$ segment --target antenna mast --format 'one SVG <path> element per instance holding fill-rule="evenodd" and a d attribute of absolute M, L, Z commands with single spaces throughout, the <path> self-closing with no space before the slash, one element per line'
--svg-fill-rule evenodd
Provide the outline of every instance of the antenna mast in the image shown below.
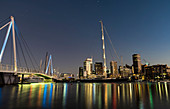
<path fill-rule="evenodd" d="M 106 62 L 105 49 L 104 36 L 103 26 L 103 22 L 101 21 L 100 20 L 101 26 L 102 35 L 103 47 L 103 59 L 104 63 L 103 70 L 104 71 L 103 74 L 105 77 L 106 78 L 107 78 L 107 74 L 106 71 L 107 67 L 106 66 Z"/>

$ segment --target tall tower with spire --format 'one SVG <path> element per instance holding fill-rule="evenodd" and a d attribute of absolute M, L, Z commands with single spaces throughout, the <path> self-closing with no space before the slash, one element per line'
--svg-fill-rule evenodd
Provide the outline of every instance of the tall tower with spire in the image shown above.
<path fill-rule="evenodd" d="M 107 71 L 106 61 L 105 48 L 104 36 L 103 23 L 104 22 L 100 21 L 101 25 L 102 36 L 103 48 L 103 64 L 104 62 L 103 67 L 103 74 L 105 77 L 106 79 L 107 77 L 106 69 Z"/>

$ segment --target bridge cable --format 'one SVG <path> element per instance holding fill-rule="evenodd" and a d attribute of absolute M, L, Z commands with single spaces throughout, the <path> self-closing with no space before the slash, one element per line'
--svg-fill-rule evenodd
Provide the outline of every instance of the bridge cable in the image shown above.
<path fill-rule="evenodd" d="M 34 69 L 35 71 L 35 67 L 30 56 L 28 51 L 23 41 L 22 42 L 24 46 L 28 56 L 30 59 L 32 66 Z M 21 49 L 22 53 L 23 54 L 24 54 L 24 50 L 23 49 Z M 26 60 L 25 55 L 23 55 L 25 59 L 24 59 L 27 64 Z M 18 32 L 18 28 L 16 26 L 17 30 L 17 34 Z M 20 41 L 20 44 L 21 48 L 22 48 L 21 43 Z M 28 68 L 28 63 L 27 66 Z M 21 39 L 22 39 L 22 38 L 21 37 Z"/>
<path fill-rule="evenodd" d="M 44 61 L 43 59 L 42 62 L 40 71 L 42 71 L 43 70 L 44 71 L 42 68 L 43 67 L 45 62 Z"/>
<path fill-rule="evenodd" d="M 17 55 L 18 53 L 18 59 L 17 57 L 19 66 L 21 65 L 20 56 L 18 49 L 16 49 Z M 16 48 L 18 48 L 18 42 L 17 44 L 18 39 L 16 37 Z M 11 44 L 12 44 L 12 43 L 11 42 Z"/>
<path fill-rule="evenodd" d="M 11 54 L 10 59 L 10 65 L 12 65 L 13 61 L 12 62 L 13 57 L 12 50 L 13 52 L 12 47 L 13 49 L 12 43 L 13 43 L 11 39 L 11 45 L 10 52 L 11 50 L 10 56 Z M 12 39 L 12 36 L 11 37 Z"/>
<path fill-rule="evenodd" d="M 22 34 L 20 33 L 23 41 L 25 44 L 30 53 L 30 54 L 32 57 L 36 65 L 38 66 L 38 65 L 34 56 L 30 48 L 24 38 Z"/>
<path fill-rule="evenodd" d="M 24 45 L 25 51 L 26 51 L 32 65 L 32 66 L 34 69 L 35 71 L 35 67 L 32 60 L 31 56 L 30 56 L 28 51 L 24 42 L 22 41 L 23 45 Z M 20 39 L 22 40 L 22 38 Z M 24 53 L 23 51 L 22 53 Z M 25 61 L 26 61 L 26 60 L 25 59 Z"/>
<path fill-rule="evenodd" d="M 11 19 L 9 17 L 5 19 L 1 21 L 0 20 L 0 24 L 4 22 L 9 19 Z"/>
<path fill-rule="evenodd" d="M 34 58 L 33 61 L 30 55 L 28 47 L 27 47 L 22 38 L 22 34 L 21 37 L 21 38 L 26 51 L 29 57 L 31 62 L 34 69 L 35 71 L 36 69 L 33 62 Z"/>
<path fill-rule="evenodd" d="M 119 62 L 120 62 L 120 59 L 114 47 L 112 42 L 106 29 L 104 25 L 104 29 L 106 33 L 106 35 L 107 35 L 111 45 L 113 50 L 114 50 L 115 53 Z"/>
<path fill-rule="evenodd" d="M 13 65 L 13 61 L 14 63 L 13 58 L 13 48 L 12 50 L 13 46 L 12 36 L 12 32 L 11 35 L 11 39 L 9 39 L 7 40 L 11 40 L 11 49 L 10 47 L 11 51 L 11 63 L 9 64 Z M 19 59 L 19 63 L 20 65 L 20 61 Z M 17 48 L 17 43 L 16 46 Z M 18 55 L 18 50 L 17 53 Z"/>
<path fill-rule="evenodd" d="M 24 60 L 26 67 L 28 70 L 28 66 L 25 56 L 22 46 L 20 40 L 18 33 L 18 31 L 15 33 L 17 33 L 17 37 L 19 44 L 19 45 L 21 49 L 21 50 Z M 18 52 L 18 57 L 21 57 L 19 55 L 19 54 Z M 20 59 L 20 58 L 19 58 L 19 59 Z"/>
<path fill-rule="evenodd" d="M 108 47 L 110 53 L 112 58 L 113 58 L 114 61 L 114 56 L 112 51 L 111 48 L 108 43 L 109 43 L 107 39 L 106 41 L 106 47 Z"/>

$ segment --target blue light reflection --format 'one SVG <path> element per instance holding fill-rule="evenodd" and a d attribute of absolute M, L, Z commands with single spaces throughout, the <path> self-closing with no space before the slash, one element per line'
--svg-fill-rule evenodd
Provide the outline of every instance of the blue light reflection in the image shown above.
<path fill-rule="evenodd" d="M 51 83 L 50 91 L 49 96 L 49 107 L 51 107 L 52 96 L 53 88 L 53 84 Z"/>
<path fill-rule="evenodd" d="M 46 102 L 47 90 L 47 84 L 45 84 L 43 97 L 43 107 L 46 108 Z"/>

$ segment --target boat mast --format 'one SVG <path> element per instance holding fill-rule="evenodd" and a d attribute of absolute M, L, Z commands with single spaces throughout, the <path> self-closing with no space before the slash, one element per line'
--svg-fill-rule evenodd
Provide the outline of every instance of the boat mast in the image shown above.
<path fill-rule="evenodd" d="M 104 63 L 103 68 L 103 74 L 105 77 L 106 79 L 107 77 L 106 68 L 107 70 L 106 64 L 106 60 L 105 49 L 104 36 L 103 26 L 103 22 L 101 21 L 100 20 L 101 26 L 102 35 L 103 47 L 103 59 Z"/>

